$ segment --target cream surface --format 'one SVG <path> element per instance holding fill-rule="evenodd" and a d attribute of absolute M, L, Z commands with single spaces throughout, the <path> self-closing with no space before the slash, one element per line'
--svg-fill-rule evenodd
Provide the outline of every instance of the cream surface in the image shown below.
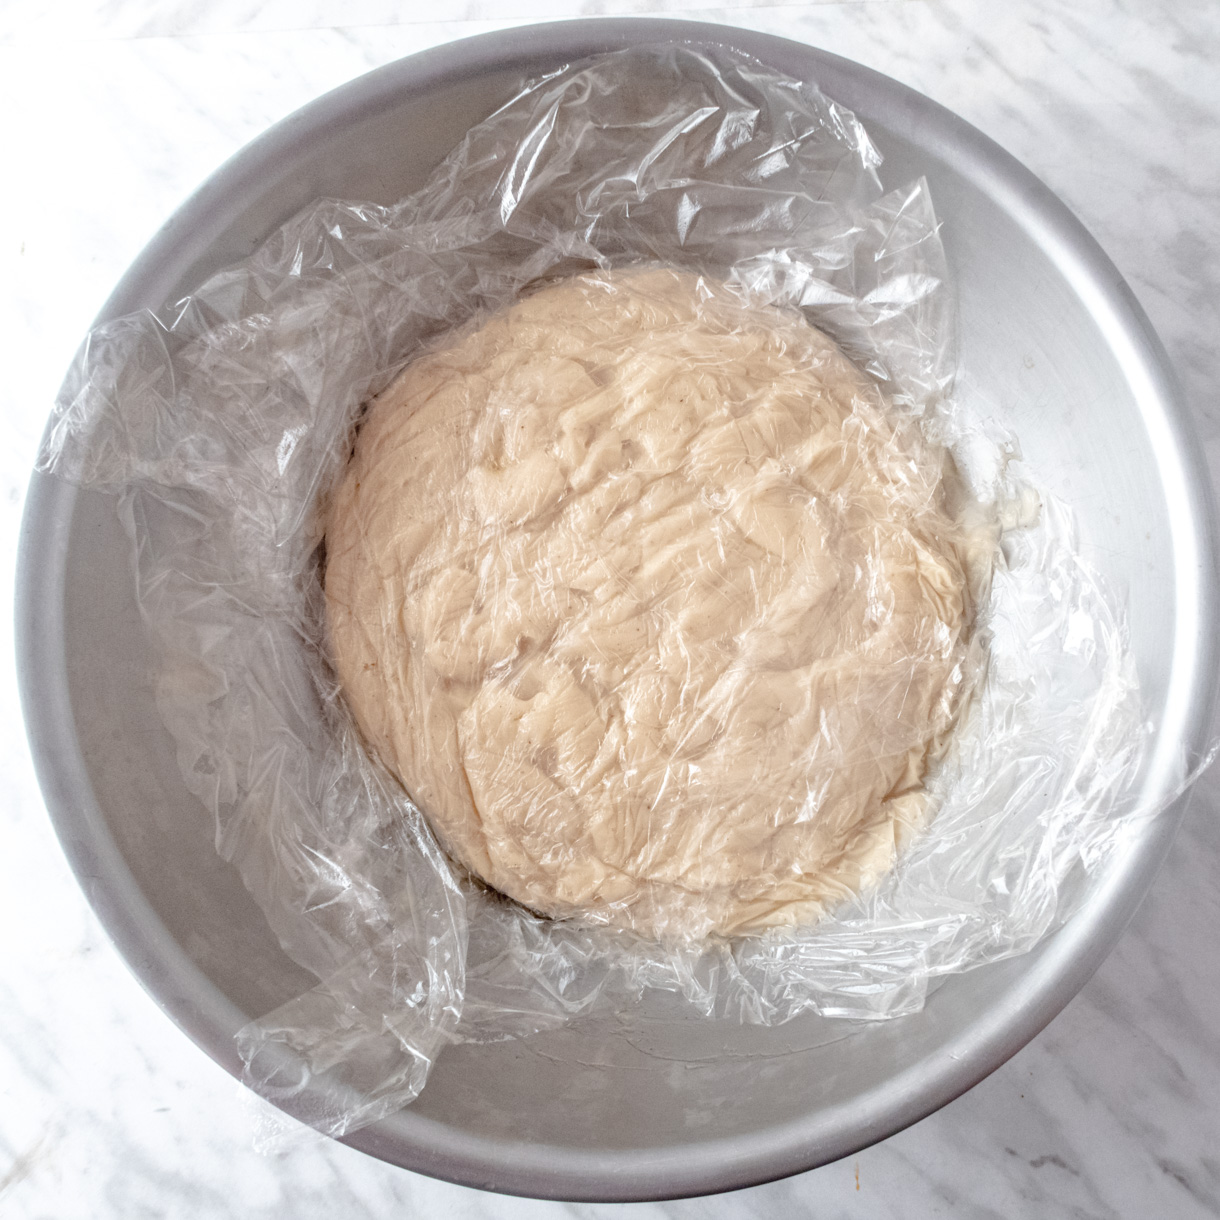
<path fill-rule="evenodd" d="M 722 284 L 665 269 L 636 269 L 576 278 L 547 287 L 412 363 L 371 406 L 328 521 L 326 591 L 333 656 L 349 704 L 368 740 L 425 812 L 449 852 L 495 888 L 546 915 L 592 919 L 663 938 L 739 933 L 807 921 L 887 870 L 904 836 L 926 816 L 922 779 L 959 706 L 971 621 L 964 534 L 947 507 L 944 457 L 890 410 L 878 390 L 827 338 L 797 315 L 746 303 Z"/>
<path fill-rule="evenodd" d="M 320 0 L 291 14 L 315 29 L 285 30 L 281 9 L 126 0 L 122 4 L 22 10 L 16 25 L 41 22 L 52 36 L 9 43 L 0 88 L 32 117 L 7 129 L 19 162 L 24 148 L 38 190 L 7 191 L 9 347 L 3 417 L 8 547 L 14 556 L 26 482 L 49 402 L 91 317 L 155 226 L 223 160 L 269 124 L 350 77 L 446 40 L 498 27 L 492 18 L 595 8 L 581 0 L 480 0 L 476 25 L 471 0 L 437 0 L 428 23 L 385 4 L 393 24 L 352 25 L 352 1 Z M 17 1215 L 52 1215 L 61 1220 L 123 1220 L 154 1207 L 207 1220 L 447 1215 L 457 1220 L 578 1220 L 588 1205 L 507 1198 L 407 1172 L 331 1139 L 302 1139 L 271 1157 L 253 1146 L 251 1095 L 185 1042 L 123 964 L 68 868 L 37 790 L 15 693 L 6 698 L 4 815 L 11 868 L 3 896 L 23 932 L 2 942 L 5 1096 L 0 1129 L 13 1169 L 3 1203 Z M 1213 1220 L 1220 1207 L 1220 1057 L 1215 1052 L 1215 1015 L 1220 1006 L 1220 955 L 1198 952 L 1220 929 L 1214 882 L 1220 863 L 1220 770 L 1204 775 L 1154 888 L 1098 972 L 1053 1023 L 981 1084 L 925 1120 L 839 1163 L 740 1193 L 650 1204 L 649 1220 L 738 1220 L 743 1211 L 766 1215 L 860 1212 L 909 1220 L 954 1210 L 1024 1220 L 1077 1220 L 1083 1215 Z M 1220 7 L 1107 0 L 1017 0 L 1002 7 L 963 0 L 932 4 L 808 3 L 779 7 L 738 4 L 716 9 L 716 19 L 811 43 L 901 80 L 961 114 L 1010 151 L 1069 203 L 1138 292 L 1180 375 L 1197 432 L 1220 480 L 1220 424 L 1214 410 L 1220 316 L 1220 157 L 1198 158 L 1220 132 Z M 599 0 L 598 12 L 637 13 L 641 0 Z M 80 191 L 81 163 L 116 190 Z M 1055 413 L 1075 409 L 1068 396 L 1034 395 Z M 648 0 L 654 10 L 691 8 L 691 0 Z M 93 114 L 89 141 L 80 140 L 80 113 Z M 673 1064 L 649 1061 L 658 1077 Z"/>

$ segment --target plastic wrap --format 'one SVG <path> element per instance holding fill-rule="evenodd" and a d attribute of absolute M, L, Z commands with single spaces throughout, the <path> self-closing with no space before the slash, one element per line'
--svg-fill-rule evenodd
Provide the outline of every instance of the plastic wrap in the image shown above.
<path fill-rule="evenodd" d="M 39 466 L 89 486 L 117 489 L 135 547 L 139 606 L 162 654 L 156 695 L 187 783 L 216 817 L 218 852 L 236 865 L 287 952 L 322 982 L 241 1033 L 249 1084 L 293 1113 L 333 1135 L 374 1120 L 415 1098 L 446 1040 L 518 1037 L 655 988 L 678 993 L 708 1017 L 775 1024 L 805 1012 L 876 1019 L 916 1011 L 935 978 L 1027 950 L 1068 915 L 1131 827 L 1128 798 L 1146 743 L 1137 682 L 1114 601 L 1077 553 L 1069 512 L 1029 488 L 1003 429 L 953 399 L 953 307 L 932 203 L 923 181 L 884 195 L 874 171 L 880 160 L 856 118 L 813 89 L 742 58 L 663 46 L 611 55 L 537 79 L 471 132 L 416 194 L 390 207 L 325 199 L 288 222 L 252 256 L 161 311 L 116 319 L 90 334 L 55 413 Z M 339 690 L 329 650 L 323 589 L 324 532 L 364 405 L 413 360 L 512 304 L 529 288 L 578 273 L 659 264 L 706 278 L 751 305 L 797 311 L 832 336 L 873 381 L 853 415 L 884 398 L 891 436 L 951 451 L 971 497 L 1010 529 L 968 637 L 986 645 L 986 668 L 956 658 L 970 709 L 935 751 L 923 786 L 931 815 L 889 868 L 820 919 L 732 939 L 656 940 L 590 922 L 547 919 L 477 884 L 442 852 L 425 818 L 364 744 Z"/>

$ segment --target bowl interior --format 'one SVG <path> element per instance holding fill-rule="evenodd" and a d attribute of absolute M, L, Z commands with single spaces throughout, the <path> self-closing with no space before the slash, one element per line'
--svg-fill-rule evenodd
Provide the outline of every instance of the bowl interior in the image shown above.
<path fill-rule="evenodd" d="M 1211 661 L 1202 633 L 1212 595 L 1206 496 L 1161 350 L 1113 268 L 1049 193 L 977 132 L 895 82 L 795 43 L 687 23 L 587 21 L 474 39 L 388 67 L 302 110 L 227 164 L 165 227 L 116 291 L 105 317 L 174 299 L 209 272 L 247 253 L 275 226 L 320 194 L 389 202 L 412 190 L 470 126 L 507 98 L 524 75 L 586 53 L 663 36 L 734 44 L 782 70 L 811 78 L 862 117 L 885 157 L 885 185 L 928 177 L 960 299 L 962 371 L 1000 407 L 1043 483 L 1077 509 L 1086 553 L 1129 602 L 1131 639 L 1156 739 L 1148 792 L 1159 792 L 1177 749 L 1197 739 L 1211 696 Z M 861 1027 L 811 1017 L 772 1031 L 697 1020 L 666 999 L 521 1042 L 446 1048 L 422 1097 L 408 1110 L 352 1137 L 351 1142 L 391 1161 L 465 1183 L 531 1194 L 606 1199 L 674 1195 L 734 1187 L 827 1162 L 891 1133 L 963 1091 L 1014 1052 L 1065 1004 L 1108 951 L 1155 871 L 1177 820 L 1173 814 L 1150 823 L 1085 910 L 1035 953 L 945 981 L 918 1016 Z M 22 580 L 23 678 L 32 739 L 52 812 L 83 883 L 134 968 L 175 1019 L 231 1070 L 235 1028 L 314 984 L 284 955 L 233 869 L 214 854 L 210 817 L 185 788 L 153 701 L 152 658 L 136 609 L 127 540 L 109 498 L 38 478 L 28 507 Z"/>

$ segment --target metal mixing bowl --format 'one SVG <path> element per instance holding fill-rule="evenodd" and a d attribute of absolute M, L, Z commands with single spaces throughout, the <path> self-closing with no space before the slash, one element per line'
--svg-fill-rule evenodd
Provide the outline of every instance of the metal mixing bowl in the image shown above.
<path fill-rule="evenodd" d="M 389 202 L 412 190 L 471 125 L 505 99 L 522 77 L 585 55 L 661 38 L 733 46 L 795 76 L 810 78 L 862 118 L 883 153 L 886 186 L 928 176 L 961 303 L 961 365 L 1005 410 L 1039 479 L 1078 511 L 1086 554 L 1129 599 L 1131 641 L 1155 734 L 1144 794 L 1152 802 L 1167 793 L 1176 757 L 1202 744 L 1216 680 L 1212 624 L 1217 595 L 1206 478 L 1164 351 L 1121 276 L 1082 227 L 1041 183 L 983 135 L 919 94 L 855 64 L 790 41 L 689 22 L 614 20 L 547 25 L 469 39 L 395 63 L 339 89 L 286 119 L 218 170 L 150 243 L 106 304 L 102 320 L 175 299 L 222 265 L 246 255 L 283 220 L 321 194 Z M 1112 947 L 1159 866 L 1181 815 L 1181 803 L 1145 826 L 1085 908 L 1035 953 L 948 980 L 918 1016 L 872 1025 L 848 1038 L 835 1022 L 810 1017 L 775 1030 L 725 1027 L 650 1000 L 640 1011 L 519 1042 L 447 1048 L 421 1098 L 408 1110 L 350 1137 L 350 1144 L 409 1168 L 476 1186 L 542 1196 L 611 1200 L 673 1196 L 734 1188 L 810 1168 L 886 1137 L 965 1091 L 1021 1047 L 1067 1003 Z M 130 966 L 169 1015 L 222 1065 L 238 1070 L 233 1032 L 315 982 L 284 955 L 233 868 L 214 853 L 210 819 L 179 778 L 173 743 L 154 707 L 150 650 L 136 609 L 127 542 L 108 498 L 36 476 L 25 512 L 17 602 L 20 675 L 30 739 L 47 803 L 81 884 Z"/>

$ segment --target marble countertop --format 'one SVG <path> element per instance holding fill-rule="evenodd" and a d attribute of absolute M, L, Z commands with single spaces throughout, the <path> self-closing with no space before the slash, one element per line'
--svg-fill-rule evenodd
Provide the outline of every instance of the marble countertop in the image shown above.
<path fill-rule="evenodd" d="M 1029 165 L 1077 212 L 1126 276 L 1170 350 L 1216 473 L 1220 460 L 1220 5 L 1198 0 L 879 0 L 706 8 L 681 0 L 431 0 L 425 22 L 402 0 L 213 0 L 70 0 L 35 11 L 16 0 L 0 0 L 0 160 L 8 170 L 0 204 L 0 576 L 9 605 L 22 497 L 38 439 L 59 380 L 93 314 L 155 228 L 221 160 L 298 105 L 370 68 L 437 43 L 524 20 L 595 14 L 670 13 L 746 26 L 813 43 L 896 77 L 961 114 Z M 0 905 L 0 1216 L 103 1220 L 165 1216 L 327 1219 L 407 1215 L 499 1218 L 793 1216 L 842 1217 L 1218 1217 L 1220 1209 L 1220 916 L 1220 771 L 1204 777 L 1163 873 L 1113 954 L 1059 1018 L 1018 1055 L 967 1095 L 910 1129 L 845 1161 L 775 1184 L 707 1200 L 612 1207 L 552 1204 L 495 1197 L 404 1172 L 320 1138 L 264 1153 L 254 1147 L 267 1115 L 156 1009 L 109 944 L 57 846 L 32 772 L 17 705 L 11 646 L 0 653 L 0 825 L 6 869 Z"/>

